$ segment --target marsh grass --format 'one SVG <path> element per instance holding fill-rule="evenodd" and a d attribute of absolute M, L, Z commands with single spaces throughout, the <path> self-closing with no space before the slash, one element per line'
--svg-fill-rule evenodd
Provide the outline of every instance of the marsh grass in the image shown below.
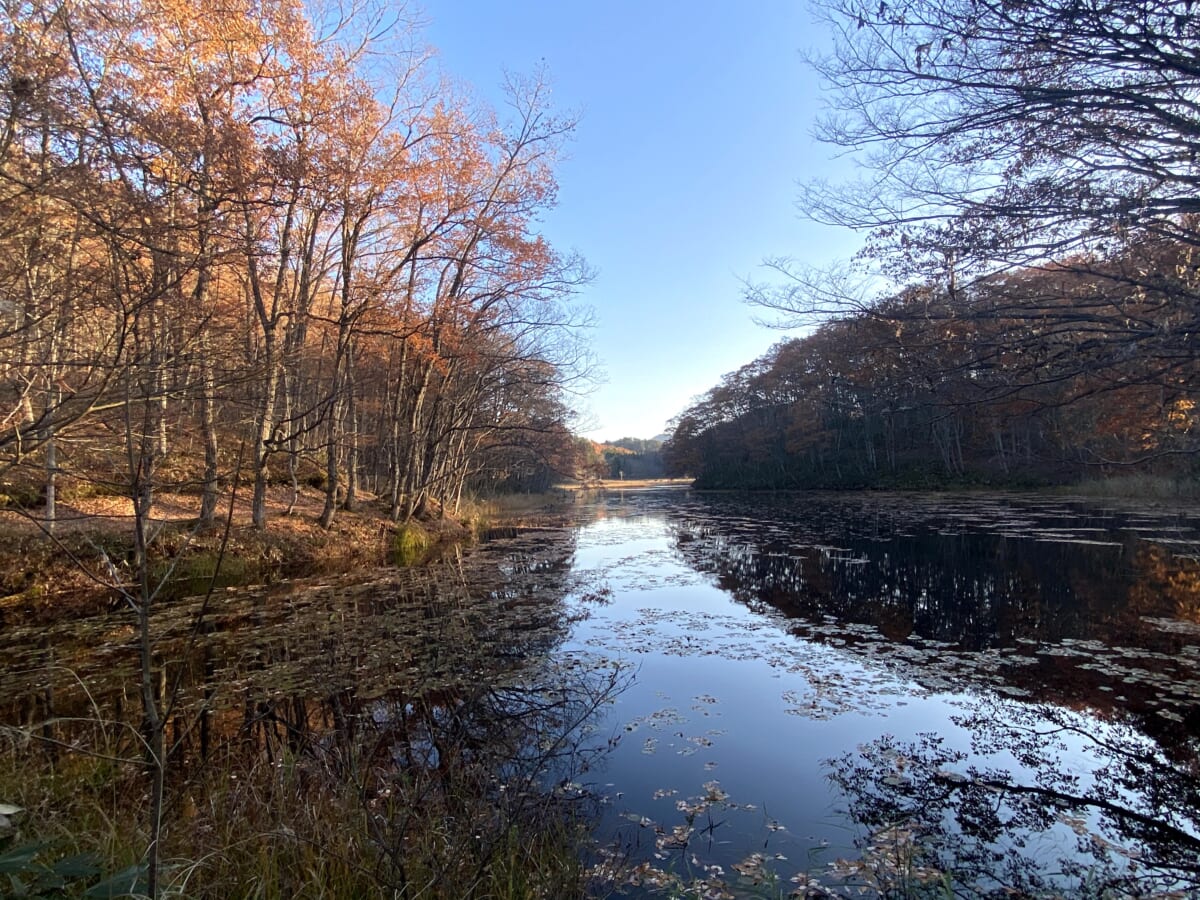
<path fill-rule="evenodd" d="M 414 520 L 397 527 L 392 547 L 394 564 L 402 567 L 416 565 L 425 560 L 434 543 L 433 536 L 420 524 Z"/>
<path fill-rule="evenodd" d="M 518 527 L 546 524 L 548 520 L 558 520 L 571 511 L 578 500 L 577 492 L 560 489 L 552 489 L 546 492 L 502 494 L 489 497 L 477 497 L 464 499 L 460 507 L 459 515 L 472 534 L 479 537 L 499 527 Z"/>
<path fill-rule="evenodd" d="M 170 787 L 162 852 L 162 896 L 269 899 L 394 897 L 563 898 L 587 896 L 587 874 L 582 862 L 589 837 L 588 801 L 540 789 L 529 780 L 515 784 L 507 791 L 481 790 L 481 772 L 436 768 L 401 773 L 372 766 L 366 756 L 323 750 L 248 757 L 232 744 L 224 752 L 191 769 Z M 68 881 L 55 896 L 83 896 L 107 875 L 137 868 L 147 841 L 145 778 L 138 758 L 128 756 L 132 744 L 101 733 L 93 752 L 51 752 L 35 740 L 8 733 L 0 766 L 0 800 L 20 807 L 8 845 L 39 847 L 35 863 L 44 867 L 80 854 L 95 862 L 97 874 Z M 0 896 L 14 889 L 0 873 Z"/>

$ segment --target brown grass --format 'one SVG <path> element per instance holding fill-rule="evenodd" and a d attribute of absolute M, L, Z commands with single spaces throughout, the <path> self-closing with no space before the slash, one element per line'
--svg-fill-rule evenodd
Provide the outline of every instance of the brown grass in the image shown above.
<path fill-rule="evenodd" d="M 45 532 L 44 509 L 0 509 L 0 622 L 28 615 L 34 622 L 95 608 L 114 601 L 104 554 L 116 565 L 129 558 L 133 541 L 133 510 L 129 499 L 99 495 L 60 504 L 55 537 Z M 367 498 L 355 512 L 340 510 L 330 530 L 316 524 L 325 498 L 317 489 L 303 488 L 293 513 L 285 515 L 292 494 L 289 487 L 272 487 L 268 493 L 268 526 L 262 532 L 251 525 L 250 490 L 240 490 L 234 504 L 225 564 L 246 574 L 246 584 L 278 578 L 343 571 L 389 563 L 396 527 L 379 503 Z M 222 542 L 229 501 L 226 495 L 219 508 L 217 527 L 207 530 L 196 530 L 200 498 L 193 494 L 156 494 L 151 528 L 157 533 L 152 549 L 163 569 L 168 560 L 215 561 Z M 461 539 L 468 533 L 460 523 L 446 519 L 421 523 L 437 540 Z"/>
<path fill-rule="evenodd" d="M 667 486 L 689 486 L 694 479 L 688 478 L 663 478 L 661 479 L 605 479 L 597 482 L 585 483 L 576 483 L 563 486 L 565 490 L 575 491 L 598 490 L 615 490 Z"/>

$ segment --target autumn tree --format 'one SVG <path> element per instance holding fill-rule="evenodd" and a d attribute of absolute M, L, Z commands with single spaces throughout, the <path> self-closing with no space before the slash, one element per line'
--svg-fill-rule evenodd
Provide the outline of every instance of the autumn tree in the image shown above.
<path fill-rule="evenodd" d="M 940 318 L 946 332 L 962 328 L 993 339 L 975 341 L 976 366 L 1003 363 L 1010 375 L 1029 362 L 1014 382 L 1033 400 L 1046 379 L 1074 378 L 1081 398 L 1119 387 L 1134 378 L 1185 400 L 1195 389 L 1197 310 L 1196 152 L 1200 145 L 1195 54 L 1200 31 L 1188 0 L 1119 0 L 1113 3 L 987 0 L 830 0 L 819 8 L 833 35 L 832 51 L 811 60 L 826 84 L 832 110 L 818 125 L 819 138 L 856 154 L 864 177 L 852 183 L 811 183 L 800 195 L 801 210 L 816 220 L 866 231 L 869 238 L 852 271 L 820 271 L 776 259 L 774 283 L 750 287 L 750 301 L 810 321 L 846 314 L 874 315 L 916 334 L 920 319 Z M 1049 372 L 1031 359 L 1058 346 L 1058 367 Z M 887 300 L 905 289 L 929 301 L 897 307 Z M 1067 283 L 1066 293 L 1054 290 L 1045 273 Z M 1122 363 L 1134 356 L 1141 360 L 1135 371 Z"/>
<path fill-rule="evenodd" d="M 681 415 L 667 447 L 668 464 L 709 486 L 840 487 L 929 484 L 962 481 L 1061 482 L 1089 472 L 1133 465 L 1166 475 L 1186 473 L 1197 446 L 1194 389 L 1197 361 L 1136 342 L 1121 343 L 1119 329 L 1096 322 L 1096 310 L 1124 309 L 1129 329 L 1140 328 L 1136 315 L 1155 316 L 1155 299 L 1116 291 L 1114 277 L 1085 275 L 1073 266 L 1047 266 L 984 277 L 955 301 L 939 291 L 915 289 L 884 298 L 858 313 L 830 320 L 805 337 L 783 342 L 758 360 L 729 375 Z M 1043 309 L 1043 317 L 1030 319 L 1031 308 Z"/>
<path fill-rule="evenodd" d="M 554 250 L 538 233 L 538 215 L 555 200 L 554 163 L 574 123 L 551 112 L 545 79 L 511 80 L 509 115 L 498 115 L 428 77 L 416 32 L 381 4 L 329 9 L 299 2 L 137 0 L 127 3 L 61 1 L 49 5 L 0 3 L 0 472 L 41 478 L 47 505 L 42 516 L 29 496 L 15 498 L 50 531 L 63 471 L 131 501 L 132 578 L 110 565 L 100 575 L 137 614 L 152 818 L 148 857 L 153 895 L 167 747 L 152 628 L 158 585 L 149 575 L 156 534 L 155 505 L 164 489 L 197 495 L 197 528 L 214 523 L 222 481 L 235 480 L 243 444 L 252 486 L 252 522 L 266 527 L 268 490 L 286 477 L 297 493 L 301 476 L 326 490 L 322 525 L 331 526 L 338 510 L 375 491 L 397 517 L 454 508 L 467 484 L 528 481 L 537 466 L 558 467 L 559 450 L 570 445 L 566 391 L 587 370 L 571 296 L 588 275 L 579 257 Z"/>

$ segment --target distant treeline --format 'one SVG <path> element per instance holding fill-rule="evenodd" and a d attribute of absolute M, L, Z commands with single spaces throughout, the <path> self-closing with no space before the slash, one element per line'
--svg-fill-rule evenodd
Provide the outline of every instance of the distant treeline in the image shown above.
<path fill-rule="evenodd" d="M 584 478 L 615 479 L 648 479 L 665 477 L 666 470 L 662 452 L 663 441 L 656 439 L 643 439 L 626 437 L 615 441 L 600 443 L 585 441 L 579 452 L 580 461 L 578 468 Z"/>
<path fill-rule="evenodd" d="M 1189 248 L 1166 241 L 1144 245 L 1103 260 L 1080 258 L 988 276 L 962 288 L 953 284 L 911 289 L 822 325 L 806 337 L 782 341 L 761 358 L 728 375 L 681 415 L 664 450 L 669 473 L 693 475 L 703 487 L 825 487 L 914 486 L 953 483 L 1061 483 L 1092 475 L 1132 471 L 1177 475 L 1195 472 L 1200 433 L 1196 415 L 1198 361 L 1197 294 L 1200 270 Z"/>

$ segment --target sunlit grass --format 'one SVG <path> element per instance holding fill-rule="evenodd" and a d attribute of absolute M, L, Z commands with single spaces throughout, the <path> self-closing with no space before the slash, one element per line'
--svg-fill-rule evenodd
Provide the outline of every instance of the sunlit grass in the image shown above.
<path fill-rule="evenodd" d="M 411 521 L 398 527 L 393 540 L 393 560 L 396 565 L 403 566 L 410 566 L 421 562 L 426 556 L 433 544 L 433 538 L 425 528 L 416 521 Z"/>

